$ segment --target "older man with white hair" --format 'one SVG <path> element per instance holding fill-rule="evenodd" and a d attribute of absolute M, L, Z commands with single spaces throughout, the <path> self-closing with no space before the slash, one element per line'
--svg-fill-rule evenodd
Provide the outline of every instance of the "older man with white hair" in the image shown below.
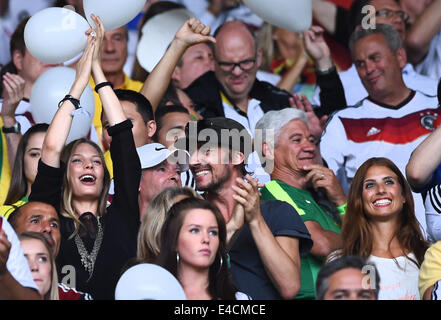
<path fill-rule="evenodd" d="M 301 259 L 301 288 L 296 299 L 315 299 L 315 280 L 322 264 L 323 258 L 341 246 L 340 226 L 340 217 L 345 214 L 346 202 L 346 197 L 333 171 L 318 163 L 316 139 L 309 129 L 307 116 L 304 111 L 293 108 L 288 108 L 277 111 L 269 111 L 258 121 L 255 131 L 262 133 L 262 148 L 261 152 L 262 160 L 265 160 L 265 169 L 269 171 L 272 180 L 261 190 L 261 200 L 282 200 L 292 205 L 296 210 L 304 222 L 314 242 L 310 254 Z"/>

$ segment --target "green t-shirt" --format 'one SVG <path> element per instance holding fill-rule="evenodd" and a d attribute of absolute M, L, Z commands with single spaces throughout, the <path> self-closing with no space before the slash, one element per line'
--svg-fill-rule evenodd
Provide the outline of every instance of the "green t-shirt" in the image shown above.
<path fill-rule="evenodd" d="M 312 196 L 309 191 L 297 188 L 289 185 L 279 180 L 273 180 L 268 183 L 260 190 L 262 195 L 261 200 L 279 200 L 284 201 L 292 205 L 296 210 L 304 222 L 309 221 L 316 221 L 323 229 L 341 234 L 340 228 L 336 222 L 319 206 Z M 301 288 L 295 299 L 315 299 L 315 284 L 318 273 L 322 265 L 322 260 L 310 254 L 301 258 Z"/>

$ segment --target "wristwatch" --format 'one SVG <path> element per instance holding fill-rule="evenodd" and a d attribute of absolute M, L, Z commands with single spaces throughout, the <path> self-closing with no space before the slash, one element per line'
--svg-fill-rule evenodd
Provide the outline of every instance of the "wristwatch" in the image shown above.
<path fill-rule="evenodd" d="M 9 133 L 17 133 L 17 134 L 21 133 L 21 126 L 19 122 L 17 122 L 11 127 L 2 127 L 2 132 L 6 134 Z"/>
<path fill-rule="evenodd" d="M 319 76 L 320 75 L 324 76 L 329 74 L 335 71 L 336 69 L 335 65 L 332 65 L 332 66 L 328 68 L 323 70 L 318 70 L 317 68 L 316 72 Z"/>
<path fill-rule="evenodd" d="M 75 109 L 77 109 L 81 108 L 80 105 L 80 101 L 72 96 L 73 95 L 67 95 L 59 102 L 58 107 L 59 109 L 63 103 L 64 102 L 68 100 L 74 105 Z"/>

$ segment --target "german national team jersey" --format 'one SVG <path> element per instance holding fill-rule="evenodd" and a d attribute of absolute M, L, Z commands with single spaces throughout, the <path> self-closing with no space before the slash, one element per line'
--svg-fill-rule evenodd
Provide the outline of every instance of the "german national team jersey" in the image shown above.
<path fill-rule="evenodd" d="M 413 150 L 423 141 L 425 137 L 433 131 L 441 116 L 441 112 L 438 106 L 438 102 L 436 96 L 428 96 L 413 90 L 409 97 L 399 105 L 394 108 L 376 103 L 368 99 L 362 100 L 358 105 L 336 112 L 329 121 L 322 137 L 320 145 L 321 153 L 330 168 L 336 173 L 339 178 L 346 176 L 349 182 L 354 176 L 357 169 L 367 160 L 372 157 L 385 157 L 393 161 L 403 173 Z M 414 197 L 417 217 L 425 231 L 424 208 L 420 194 Z"/>

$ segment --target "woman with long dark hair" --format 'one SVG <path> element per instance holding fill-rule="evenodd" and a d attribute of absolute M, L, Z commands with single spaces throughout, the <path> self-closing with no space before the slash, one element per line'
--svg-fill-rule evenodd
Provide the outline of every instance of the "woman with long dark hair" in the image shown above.
<path fill-rule="evenodd" d="M 202 198 L 195 190 L 188 187 L 170 187 L 165 189 L 155 196 L 149 205 L 141 221 L 138 237 L 137 258 L 140 262 L 151 263 L 155 260 L 160 251 L 160 236 L 162 227 L 169 209 L 177 202 L 189 197 Z"/>
<path fill-rule="evenodd" d="M 418 273 L 428 246 L 425 240 L 415 215 L 413 197 L 409 185 L 401 172 L 393 162 L 386 158 L 370 158 L 357 170 L 350 188 L 347 209 L 342 228 L 343 247 L 341 251 L 342 255 L 358 255 L 375 263 L 379 271 L 381 280 L 380 287 L 379 299 L 420 299 L 418 291 Z"/>
<path fill-rule="evenodd" d="M 28 198 L 31 192 L 31 186 L 35 179 L 37 172 L 38 161 L 39 161 L 44 138 L 49 125 L 45 123 L 40 123 L 34 125 L 20 138 L 12 171 L 10 184 L 4 205 L 0 207 L 0 215 L 4 216 L 8 219 L 9 215 L 18 207 L 28 202 Z"/>
<path fill-rule="evenodd" d="M 160 253 L 157 259 L 157 264 L 165 268 L 175 276 L 181 284 L 188 299 L 206 300 L 215 299 L 231 300 L 240 299 L 250 299 L 243 293 L 237 292 L 231 278 L 226 251 L 226 228 L 224 219 L 218 208 L 206 200 L 195 198 L 187 198 L 173 205 L 168 212 L 161 233 Z"/>

